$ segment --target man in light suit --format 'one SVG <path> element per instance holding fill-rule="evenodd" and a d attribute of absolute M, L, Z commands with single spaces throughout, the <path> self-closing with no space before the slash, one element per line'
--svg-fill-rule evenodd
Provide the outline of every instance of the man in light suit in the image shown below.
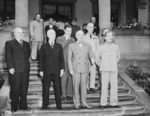
<path fill-rule="evenodd" d="M 42 109 L 47 109 L 47 108 L 49 104 L 49 90 L 51 82 L 52 80 L 54 84 L 55 99 L 57 108 L 60 110 L 62 109 L 61 102 L 61 76 L 63 75 L 64 71 L 64 61 L 63 50 L 61 45 L 55 42 L 56 34 L 56 32 L 52 29 L 51 29 L 47 31 L 47 35 L 49 39 L 49 41 L 48 43 L 44 43 L 41 48 L 40 55 L 40 74 L 43 78 L 43 104 Z"/>
<path fill-rule="evenodd" d="M 43 22 L 40 16 L 40 14 L 36 14 L 35 16 L 35 20 L 33 21 L 31 21 L 30 26 L 30 30 L 31 40 L 30 38 L 31 44 L 31 50 L 32 48 L 31 53 L 31 58 L 33 61 L 37 60 L 37 56 L 39 56 L 37 54 L 40 49 L 40 48 L 44 41 L 44 34 L 43 36 L 44 32 L 43 27 Z"/>
<path fill-rule="evenodd" d="M 64 56 L 65 66 L 65 70 L 64 74 L 61 79 L 62 93 L 62 100 L 67 100 L 68 98 L 68 100 L 72 99 L 72 92 L 73 90 L 72 87 L 73 89 L 72 85 L 73 87 L 72 82 L 72 78 L 70 74 L 69 75 L 68 64 L 68 48 L 69 44 L 74 43 L 75 41 L 75 39 L 71 37 L 72 29 L 73 28 L 69 25 L 65 25 L 64 30 L 65 34 L 64 35 L 57 38 L 56 42 L 62 45 Z"/>
<path fill-rule="evenodd" d="M 91 46 L 92 50 L 95 56 L 95 53 L 97 49 L 99 46 L 99 42 L 98 37 L 93 34 L 94 26 L 94 24 L 92 23 L 88 23 L 87 26 L 87 34 L 84 35 L 84 37 L 83 41 Z M 92 64 L 94 65 L 90 65 L 90 73 L 89 86 L 88 89 L 89 87 L 91 91 L 95 92 L 95 85 L 96 71 L 96 64 Z"/>
<path fill-rule="evenodd" d="M 110 31 L 106 32 L 104 39 L 107 41 L 102 45 L 100 46 L 99 47 L 96 53 L 96 62 L 99 67 L 100 67 L 101 75 L 101 93 L 100 104 L 100 108 L 102 109 L 106 107 L 107 107 L 107 98 L 109 82 L 110 84 L 110 106 L 113 107 L 121 107 L 119 106 L 118 105 L 118 69 L 117 65 L 120 59 L 120 53 L 119 46 L 113 43 L 113 40 L 114 36 L 113 32 Z"/>
<path fill-rule="evenodd" d="M 9 74 L 10 90 L 11 106 L 11 110 L 12 112 L 16 112 L 18 109 L 25 110 L 29 110 L 32 109 L 27 106 L 27 94 L 29 81 L 29 77 L 30 65 L 29 61 L 30 53 L 30 46 L 28 42 L 24 41 L 23 40 L 23 29 L 19 27 L 16 27 L 14 30 L 14 34 L 15 38 L 12 40 L 6 42 L 5 47 L 5 58 Z"/>
<path fill-rule="evenodd" d="M 73 77 L 73 99 L 76 110 L 80 108 L 80 95 L 79 93 L 81 92 L 81 106 L 85 108 L 93 108 L 87 104 L 86 99 L 87 92 L 86 88 L 87 86 L 87 82 L 89 71 L 89 59 L 91 62 L 91 64 L 94 64 L 94 55 L 91 48 L 88 44 L 83 43 L 83 38 L 84 32 L 80 30 L 76 32 L 77 43 L 76 41 L 75 43 L 69 45 L 68 60 L 69 69 L 70 73 Z M 79 89 L 81 86 L 81 91 Z"/>

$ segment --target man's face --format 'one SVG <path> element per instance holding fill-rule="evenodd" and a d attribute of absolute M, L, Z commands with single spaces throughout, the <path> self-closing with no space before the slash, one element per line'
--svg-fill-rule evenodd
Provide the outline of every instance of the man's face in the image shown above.
<path fill-rule="evenodd" d="M 94 29 L 94 25 L 91 23 L 90 22 L 87 26 L 87 29 L 88 33 L 92 34 Z"/>
<path fill-rule="evenodd" d="M 114 37 L 113 33 L 110 32 L 106 33 L 106 34 L 105 38 L 106 42 L 111 43 L 113 41 Z"/>
<path fill-rule="evenodd" d="M 83 39 L 84 33 L 81 31 L 77 31 L 76 35 L 77 41 L 81 42 Z"/>
<path fill-rule="evenodd" d="M 49 24 L 53 24 L 53 19 L 51 17 L 49 20 Z"/>
<path fill-rule="evenodd" d="M 47 33 L 47 35 L 49 39 L 49 41 L 55 41 L 56 37 L 56 34 L 54 30 L 49 30 Z"/>
<path fill-rule="evenodd" d="M 72 30 L 72 28 L 68 27 L 70 28 L 67 28 L 63 31 L 65 31 L 65 35 L 70 36 L 71 36 Z"/>
<path fill-rule="evenodd" d="M 23 30 L 21 28 L 17 28 L 16 30 L 15 28 L 14 34 L 15 38 L 21 40 L 22 40 L 24 35 L 23 34 Z"/>
<path fill-rule="evenodd" d="M 94 17 L 91 18 L 91 23 L 95 24 L 96 22 L 96 18 Z"/>
<path fill-rule="evenodd" d="M 36 16 L 36 20 L 39 21 L 40 21 L 41 18 L 39 14 Z"/>

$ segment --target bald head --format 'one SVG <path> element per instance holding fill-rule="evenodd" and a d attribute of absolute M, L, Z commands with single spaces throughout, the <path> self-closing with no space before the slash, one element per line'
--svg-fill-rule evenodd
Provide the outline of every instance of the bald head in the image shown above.
<path fill-rule="evenodd" d="M 23 29 L 19 27 L 15 27 L 17 28 L 14 28 L 13 32 L 14 32 L 15 39 L 22 40 L 24 35 L 23 34 Z"/>

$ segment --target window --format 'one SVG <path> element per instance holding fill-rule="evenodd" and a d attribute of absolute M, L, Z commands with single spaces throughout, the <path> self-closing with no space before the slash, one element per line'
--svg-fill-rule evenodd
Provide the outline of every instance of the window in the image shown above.
<path fill-rule="evenodd" d="M 44 19 L 44 20 L 48 20 L 51 16 L 54 20 L 59 21 L 63 21 L 68 22 L 66 21 L 71 21 L 72 17 L 72 4 L 70 3 L 56 3 L 48 2 L 44 2 L 43 4 L 42 15 Z"/>
<path fill-rule="evenodd" d="M 7 16 L 8 17 L 12 19 L 16 18 L 15 17 L 15 0 L 0 0 L 0 17 L 4 18 L 4 20 Z"/>

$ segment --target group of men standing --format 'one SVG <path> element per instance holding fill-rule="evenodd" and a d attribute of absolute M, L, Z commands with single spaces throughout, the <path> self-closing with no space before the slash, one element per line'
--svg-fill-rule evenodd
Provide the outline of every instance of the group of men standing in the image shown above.
<path fill-rule="evenodd" d="M 69 24 L 65 25 L 64 29 L 64 33 L 61 37 L 57 37 L 56 30 L 49 26 L 46 33 L 47 40 L 46 44 L 42 39 L 44 36 L 43 23 L 38 13 L 35 18 L 36 20 L 32 21 L 30 25 L 31 43 L 31 51 L 30 50 L 30 46 L 28 42 L 23 41 L 23 30 L 17 26 L 14 30 L 15 39 L 7 42 L 5 47 L 6 53 L 5 52 L 6 57 L 6 61 L 10 77 L 9 76 L 11 91 L 10 90 L 11 98 L 11 111 L 14 112 L 20 109 L 27 110 L 31 110 L 27 105 L 27 95 L 29 79 L 29 75 L 30 65 L 29 61 L 30 53 L 31 52 L 31 59 L 34 61 L 37 57 L 37 53 L 38 49 L 40 50 L 39 61 L 40 75 L 43 79 L 43 92 L 42 96 L 43 98 L 43 102 L 42 109 L 47 109 L 49 104 L 49 90 L 52 80 L 54 84 L 54 89 L 56 105 L 59 110 L 62 110 L 62 105 L 61 100 L 74 100 L 75 109 L 79 109 L 80 107 L 87 108 L 92 108 L 92 106 L 89 106 L 86 101 L 87 89 L 89 87 L 91 91 L 95 91 L 96 64 L 95 61 L 96 52 L 99 46 L 99 40 L 97 36 L 93 34 L 94 28 L 94 23 L 87 23 L 87 33 L 84 35 L 83 31 L 81 30 L 76 31 L 75 38 L 71 37 L 72 32 L 72 28 Z M 88 75 L 90 71 L 90 76 Z"/>

